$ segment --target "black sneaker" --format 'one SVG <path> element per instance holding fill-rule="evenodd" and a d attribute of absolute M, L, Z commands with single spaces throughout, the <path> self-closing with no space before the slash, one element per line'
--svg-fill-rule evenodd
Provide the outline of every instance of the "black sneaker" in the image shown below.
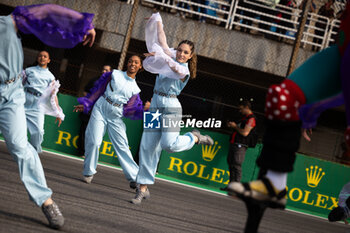
<path fill-rule="evenodd" d="M 133 181 L 132 180 L 129 184 L 129 185 L 131 189 L 136 189 L 137 187 L 137 183 Z"/>
<path fill-rule="evenodd" d="M 50 227 L 55 229 L 59 229 L 63 227 L 64 223 L 64 218 L 62 214 L 59 209 L 59 208 L 55 202 L 53 202 L 53 204 L 45 206 L 43 204 L 42 209 L 42 210 L 47 219 L 48 219 Z"/>

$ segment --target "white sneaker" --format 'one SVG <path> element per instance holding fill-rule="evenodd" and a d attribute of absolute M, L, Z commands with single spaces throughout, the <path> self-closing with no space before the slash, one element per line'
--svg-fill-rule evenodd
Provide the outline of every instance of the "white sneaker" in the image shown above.
<path fill-rule="evenodd" d="M 91 183 L 93 179 L 93 175 L 89 176 L 83 176 L 83 181 L 87 183 L 87 184 L 91 184 Z"/>

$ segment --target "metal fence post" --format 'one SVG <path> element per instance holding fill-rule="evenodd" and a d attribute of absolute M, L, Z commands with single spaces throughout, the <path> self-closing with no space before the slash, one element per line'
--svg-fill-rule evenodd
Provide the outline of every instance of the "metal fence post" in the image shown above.
<path fill-rule="evenodd" d="M 135 0 L 134 4 L 133 5 L 129 23 L 127 31 L 127 33 L 124 40 L 120 58 L 118 66 L 118 70 L 122 70 L 123 68 L 126 56 L 130 41 L 133 28 L 136 16 L 137 10 L 138 10 L 139 2 L 141 0 Z"/>
<path fill-rule="evenodd" d="M 311 0 L 306 0 L 304 3 L 303 7 L 301 23 L 300 21 L 296 39 L 294 42 L 294 46 L 293 49 L 292 54 L 288 68 L 287 75 L 286 74 L 287 77 L 291 74 L 295 67 L 296 62 L 298 55 L 299 50 L 301 41 L 305 26 L 308 14 L 311 4 Z"/>
<path fill-rule="evenodd" d="M 236 2 L 235 0 L 231 0 L 230 8 L 227 16 L 227 19 L 225 27 L 227 29 L 229 28 L 231 20 L 231 16 L 233 9 L 233 7 Z"/>
<path fill-rule="evenodd" d="M 226 26 L 229 26 L 225 28 L 227 29 L 228 27 L 231 31 L 232 27 L 232 23 L 234 22 L 234 18 L 236 14 L 238 4 L 238 0 L 233 0 L 231 1 L 233 2 L 234 1 L 234 5 L 231 5 L 233 4 L 230 5 L 234 7 L 229 16 L 230 20 L 227 22 L 230 23 Z"/>

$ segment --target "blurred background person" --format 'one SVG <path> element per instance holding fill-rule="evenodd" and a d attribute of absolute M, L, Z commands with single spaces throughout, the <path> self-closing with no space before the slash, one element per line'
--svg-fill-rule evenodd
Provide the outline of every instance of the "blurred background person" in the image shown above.
<path fill-rule="evenodd" d="M 85 150 L 85 145 L 84 147 L 85 141 L 85 131 L 89 121 L 91 113 L 91 110 L 88 114 L 81 112 L 79 116 L 81 121 L 80 132 L 79 130 L 78 147 L 78 155 L 80 156 L 84 156 Z M 90 80 L 84 88 L 84 96 L 85 96 L 89 93 L 90 89 L 94 86 L 94 83 L 101 77 L 99 76 L 96 77 Z M 101 74 L 103 74 L 107 72 L 111 72 L 113 70 L 112 69 L 111 65 L 106 65 L 108 64 L 104 65 L 102 69 Z"/>

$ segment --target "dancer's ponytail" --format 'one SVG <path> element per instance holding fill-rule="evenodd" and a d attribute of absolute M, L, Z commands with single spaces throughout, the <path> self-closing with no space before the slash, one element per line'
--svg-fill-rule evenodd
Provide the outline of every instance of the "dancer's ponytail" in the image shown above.
<path fill-rule="evenodd" d="M 197 56 L 194 52 L 192 56 L 192 57 L 189 61 L 189 65 L 190 77 L 191 79 L 195 79 L 197 74 Z"/>

